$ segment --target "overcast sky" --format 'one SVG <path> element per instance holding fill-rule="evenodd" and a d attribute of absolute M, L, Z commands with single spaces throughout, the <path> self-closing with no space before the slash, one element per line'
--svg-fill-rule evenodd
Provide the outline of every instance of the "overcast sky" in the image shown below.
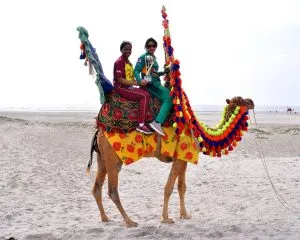
<path fill-rule="evenodd" d="M 157 58 L 161 67 L 164 63 L 162 41 L 163 31 L 161 14 L 160 12 L 162 4 L 166 4 L 175 56 L 180 60 L 183 86 L 193 105 L 202 104 L 225 104 L 225 99 L 238 95 L 252 98 L 257 105 L 300 105 L 300 1 L 253 0 L 249 1 L 238 0 L 234 1 L 198 1 L 154 0 L 150 1 L 138 0 L 77 1 L 47 0 L 10 0 L 0 2 L 0 47 L 0 107 L 15 107 L 33 105 L 81 104 L 94 105 L 99 104 L 99 95 L 92 76 L 88 76 L 88 70 L 79 59 L 80 52 L 77 26 L 84 26 L 89 32 L 89 38 L 96 49 L 108 78 L 112 79 L 113 62 L 120 56 L 119 46 L 123 39 L 133 41 L 133 51 L 130 58 L 134 65 L 137 59 L 144 51 L 143 47 L 146 39 L 152 37 L 158 40 Z"/>

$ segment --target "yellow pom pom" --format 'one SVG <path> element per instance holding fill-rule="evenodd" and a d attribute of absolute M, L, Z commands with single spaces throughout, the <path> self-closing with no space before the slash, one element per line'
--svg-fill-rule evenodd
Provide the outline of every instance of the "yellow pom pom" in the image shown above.
<path fill-rule="evenodd" d="M 206 152 L 207 149 L 204 147 L 202 148 L 202 152 Z"/>
<path fill-rule="evenodd" d="M 176 128 L 177 127 L 177 123 L 175 121 L 173 124 L 173 128 Z"/>
<path fill-rule="evenodd" d="M 198 137 L 198 141 L 201 142 L 203 141 L 203 138 L 202 137 Z"/>
<path fill-rule="evenodd" d="M 183 115 L 182 111 L 179 112 L 181 118 Z"/>
<path fill-rule="evenodd" d="M 188 119 L 189 121 L 191 118 L 190 114 L 187 112 L 186 111 L 186 115 Z"/>

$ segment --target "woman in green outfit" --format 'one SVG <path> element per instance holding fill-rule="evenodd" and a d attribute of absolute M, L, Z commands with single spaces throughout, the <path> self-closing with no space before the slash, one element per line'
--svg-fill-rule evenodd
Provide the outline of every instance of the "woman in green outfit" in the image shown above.
<path fill-rule="evenodd" d="M 150 124 L 151 128 L 159 134 L 163 136 L 165 135 L 162 129 L 161 124 L 165 121 L 169 114 L 172 107 L 172 98 L 170 95 L 170 91 L 160 83 L 160 77 L 166 73 L 164 72 L 158 72 L 159 66 L 157 62 L 154 54 L 157 47 L 157 43 L 155 39 L 149 38 L 145 44 L 146 53 L 140 56 L 135 66 L 134 71 L 134 76 L 138 84 L 142 86 L 145 86 L 152 96 L 156 97 L 160 100 L 162 104 L 159 112 L 154 121 Z"/>

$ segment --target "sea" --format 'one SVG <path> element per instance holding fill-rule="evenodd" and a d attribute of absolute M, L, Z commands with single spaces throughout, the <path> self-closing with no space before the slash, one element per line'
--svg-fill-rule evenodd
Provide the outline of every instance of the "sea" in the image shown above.
<path fill-rule="evenodd" d="M 0 112 L 11 112 L 9 111 L 16 112 L 79 112 L 98 112 L 101 106 L 102 105 L 84 104 L 66 104 L 64 105 L 34 105 L 6 107 L 0 107 Z M 277 106 L 259 105 L 254 107 L 255 112 L 259 113 L 287 113 L 287 107 L 294 109 L 293 113 L 300 113 L 300 106 Z M 207 114 L 221 112 L 224 110 L 225 104 L 223 105 L 198 105 L 192 106 L 193 112 L 198 113 Z"/>

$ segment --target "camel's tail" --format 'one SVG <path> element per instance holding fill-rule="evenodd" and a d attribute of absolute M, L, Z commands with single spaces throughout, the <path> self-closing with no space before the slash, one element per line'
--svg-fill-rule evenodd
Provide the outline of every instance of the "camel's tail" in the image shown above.
<path fill-rule="evenodd" d="M 98 129 L 94 134 L 91 142 L 90 155 L 90 159 L 87 166 L 86 171 L 86 175 L 88 175 L 89 177 L 90 173 L 90 169 L 92 165 L 93 155 L 93 153 L 94 151 L 98 152 L 97 139 Z"/>

